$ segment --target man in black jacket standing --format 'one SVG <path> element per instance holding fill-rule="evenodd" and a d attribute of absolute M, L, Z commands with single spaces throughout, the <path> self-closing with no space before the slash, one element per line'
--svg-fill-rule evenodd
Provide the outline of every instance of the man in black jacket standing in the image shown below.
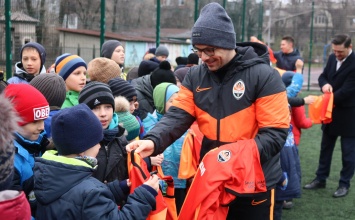
<path fill-rule="evenodd" d="M 339 187 L 333 195 L 334 198 L 347 196 L 350 185 L 350 181 L 354 174 L 355 166 L 355 95 L 355 55 L 352 50 L 351 38 L 345 34 L 339 34 L 334 37 L 332 41 L 332 48 L 333 52 L 329 57 L 327 64 L 323 72 L 319 77 L 319 85 L 323 93 L 330 92 L 334 92 L 334 106 L 332 116 L 332 122 L 329 124 L 324 124 L 322 127 L 323 132 L 322 137 L 320 153 L 318 168 L 316 174 L 316 178 L 310 183 L 304 186 L 305 189 L 310 189 L 325 188 L 327 179 L 329 175 L 330 171 L 332 156 L 336 141 L 339 136 L 341 137 L 341 142 L 342 162 L 343 166 L 340 174 Z"/>

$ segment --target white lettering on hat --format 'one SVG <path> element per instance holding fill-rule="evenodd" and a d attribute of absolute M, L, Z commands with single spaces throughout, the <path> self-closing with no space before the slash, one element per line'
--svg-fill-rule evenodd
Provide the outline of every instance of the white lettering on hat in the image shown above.
<path fill-rule="evenodd" d="M 201 37 L 201 32 L 193 32 L 192 35 L 192 37 Z"/>
<path fill-rule="evenodd" d="M 100 102 L 97 98 L 94 103 L 95 106 L 99 104 L 100 104 Z"/>
<path fill-rule="evenodd" d="M 34 121 L 39 120 L 45 119 L 48 118 L 50 110 L 49 106 L 45 106 L 43 107 L 35 108 L 33 109 L 34 115 Z"/>

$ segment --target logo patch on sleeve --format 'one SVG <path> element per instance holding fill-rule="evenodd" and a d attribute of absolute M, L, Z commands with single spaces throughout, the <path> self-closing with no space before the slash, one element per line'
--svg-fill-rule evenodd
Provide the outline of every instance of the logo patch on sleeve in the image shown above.
<path fill-rule="evenodd" d="M 217 157 L 217 161 L 219 162 L 223 162 L 221 163 L 229 161 L 231 157 L 231 152 L 228 150 L 223 150 L 220 152 L 219 153 Z"/>
<path fill-rule="evenodd" d="M 50 110 L 49 106 L 43 106 L 45 107 L 34 108 L 33 110 L 34 116 L 34 120 L 40 120 L 48 118 Z"/>

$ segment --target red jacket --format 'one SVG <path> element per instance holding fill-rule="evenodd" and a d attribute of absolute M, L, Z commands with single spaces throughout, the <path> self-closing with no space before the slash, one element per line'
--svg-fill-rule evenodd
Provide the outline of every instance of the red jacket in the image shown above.
<path fill-rule="evenodd" d="M 311 119 L 306 117 L 304 105 L 299 107 L 292 107 L 292 112 L 291 123 L 293 127 L 292 131 L 294 135 L 295 144 L 298 146 L 300 141 L 302 131 L 300 130 L 302 129 L 306 129 L 312 127 L 312 121 Z"/>
<path fill-rule="evenodd" d="M 266 186 L 265 179 L 260 162 L 260 158 L 257 146 L 255 140 L 242 140 L 234 143 L 223 145 L 208 152 L 203 159 L 196 174 L 181 210 L 179 217 L 180 220 L 207 219 L 226 219 L 228 211 L 228 204 L 235 199 L 236 196 L 246 196 L 257 193 L 266 192 Z"/>
<path fill-rule="evenodd" d="M 30 206 L 24 193 L 25 192 L 22 192 L 11 190 L 0 191 L 0 215 L 2 219 L 12 220 L 23 219 L 31 219 L 31 213 Z"/>

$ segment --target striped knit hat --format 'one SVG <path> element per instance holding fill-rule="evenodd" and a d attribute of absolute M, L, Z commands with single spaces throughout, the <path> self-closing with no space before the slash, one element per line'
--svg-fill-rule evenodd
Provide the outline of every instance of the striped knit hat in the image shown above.
<path fill-rule="evenodd" d="M 41 74 L 35 77 L 29 84 L 33 86 L 43 94 L 47 100 L 50 106 L 51 110 L 54 109 L 60 108 L 63 104 L 65 100 L 66 96 L 66 86 L 64 81 L 63 78 L 54 73 L 50 73 L 46 74 Z"/>
<path fill-rule="evenodd" d="M 97 106 L 103 104 L 108 104 L 112 105 L 113 110 L 113 112 L 115 107 L 114 98 L 110 89 L 108 85 L 101 82 L 99 82 L 93 81 L 89 83 L 85 85 L 85 86 L 80 93 L 78 99 L 79 103 L 84 103 L 89 106 L 90 109 L 94 109 Z"/>
<path fill-rule="evenodd" d="M 115 97 L 119 96 L 123 96 L 129 101 L 133 101 L 133 97 L 138 95 L 135 89 L 130 83 L 126 81 L 121 78 L 114 78 L 108 82 L 108 84 L 114 96 Z"/>
<path fill-rule="evenodd" d="M 85 67 L 87 70 L 87 65 L 85 61 L 80 57 L 77 55 L 72 55 L 68 53 L 66 53 L 57 57 L 55 63 L 55 72 L 59 74 L 64 80 L 65 81 L 72 72 L 76 69 L 81 66 Z"/>

